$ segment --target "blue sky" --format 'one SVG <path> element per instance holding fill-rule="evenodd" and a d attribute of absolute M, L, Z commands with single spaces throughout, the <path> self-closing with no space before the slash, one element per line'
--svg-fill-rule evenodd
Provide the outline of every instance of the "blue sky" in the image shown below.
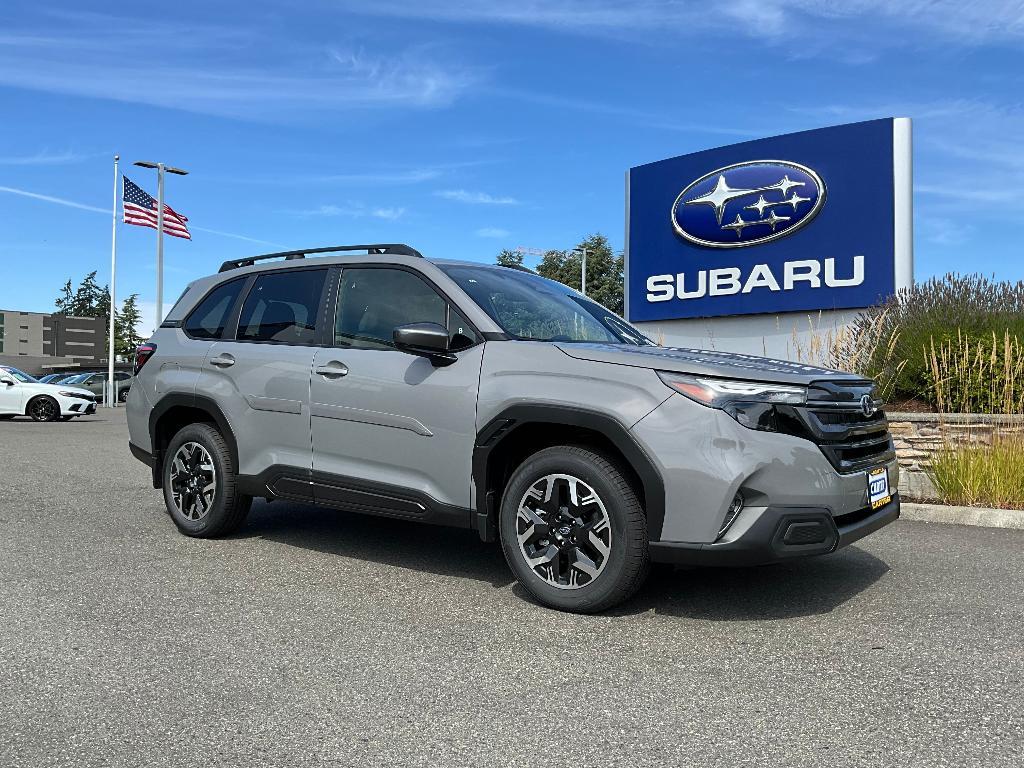
<path fill-rule="evenodd" d="M 745 139 L 876 117 L 907 116 L 915 119 L 915 249 L 917 279 L 950 271 L 978 271 L 1013 280 L 1024 278 L 1020 246 L 1024 233 L 1024 3 L 1019 0 L 936 0 L 764 1 L 572 0 L 501 2 L 494 0 L 306 0 L 302 2 L 179 2 L 146 8 L 139 4 L 5 1 L 0 21 L 0 308 L 48 311 L 63 281 L 96 269 L 108 280 L 112 156 L 163 161 L 192 171 L 188 177 L 168 179 L 167 201 L 191 218 L 195 241 L 166 241 L 165 301 L 169 304 L 191 278 L 214 271 L 222 260 L 268 250 L 348 242 L 405 241 L 432 255 L 490 261 L 503 246 L 566 247 L 597 230 L 623 246 L 623 172 L 632 165 Z M 120 227 L 118 294 L 137 292 L 149 308 L 155 297 L 154 233 L 146 228 Z M 129 177 L 155 194 L 153 172 L 128 167 Z"/>

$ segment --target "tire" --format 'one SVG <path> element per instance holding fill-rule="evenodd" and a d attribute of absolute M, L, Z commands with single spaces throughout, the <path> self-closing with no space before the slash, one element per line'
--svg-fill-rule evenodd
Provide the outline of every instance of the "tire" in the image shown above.
<path fill-rule="evenodd" d="M 129 390 L 125 389 L 118 392 L 118 399 L 117 397 L 119 403 L 126 403 L 128 398 Z"/>
<path fill-rule="evenodd" d="M 499 525 L 505 558 L 519 581 L 538 601 L 552 608 L 577 613 L 596 613 L 620 603 L 632 596 L 643 583 L 649 570 L 647 521 L 637 494 L 620 467 L 606 456 L 585 448 L 567 445 L 544 449 L 525 460 L 514 472 L 502 497 Z"/>
<path fill-rule="evenodd" d="M 172 438 L 165 455 L 163 472 L 163 490 L 166 507 L 179 531 L 188 536 L 204 538 L 223 536 L 234 532 L 242 525 L 251 505 L 251 497 L 240 494 L 237 489 L 236 469 L 224 438 L 212 424 L 196 423 L 184 427 Z M 213 491 L 205 490 L 212 481 Z"/>
<path fill-rule="evenodd" d="M 59 403 L 51 397 L 44 395 L 39 395 L 30 400 L 26 407 L 26 414 L 35 421 L 40 422 L 49 422 L 56 421 L 61 415 Z"/>

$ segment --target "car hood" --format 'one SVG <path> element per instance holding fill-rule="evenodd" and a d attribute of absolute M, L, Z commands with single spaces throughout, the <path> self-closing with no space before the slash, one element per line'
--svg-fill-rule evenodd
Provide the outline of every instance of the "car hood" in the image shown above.
<path fill-rule="evenodd" d="M 668 347 L 589 343 L 556 343 L 557 347 L 567 355 L 576 359 L 700 375 L 725 377 L 774 383 L 805 384 L 822 380 L 865 380 L 860 375 L 794 362 L 720 351 Z"/>

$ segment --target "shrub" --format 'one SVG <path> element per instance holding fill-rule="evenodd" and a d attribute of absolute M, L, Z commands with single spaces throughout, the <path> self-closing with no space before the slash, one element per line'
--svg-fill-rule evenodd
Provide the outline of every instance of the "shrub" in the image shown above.
<path fill-rule="evenodd" d="M 1015 414 L 1024 412 L 1024 345 L 1006 330 L 1000 338 L 993 332 L 990 338 L 973 339 L 958 331 L 957 337 L 936 343 L 932 338 L 928 352 L 929 368 L 926 372 L 927 395 L 942 413 L 961 413 Z"/>
<path fill-rule="evenodd" d="M 971 445 L 948 446 L 934 455 L 928 473 L 945 503 L 973 506 L 979 505 L 992 507 L 1024 509 L 1024 439 L 1018 434 L 994 438 L 992 445 L 975 444 Z"/>
<path fill-rule="evenodd" d="M 938 406 L 931 352 L 934 347 L 942 363 L 941 352 L 944 348 L 954 357 L 963 357 L 962 345 L 967 345 L 973 350 L 979 340 L 988 345 L 994 336 L 997 340 L 1008 338 L 1015 344 L 1024 339 L 1024 282 L 998 282 L 980 275 L 963 275 L 949 274 L 942 278 L 934 278 L 899 292 L 878 308 L 860 315 L 852 326 L 852 332 L 840 355 L 856 373 L 878 379 L 893 393 L 907 397 L 923 397 Z M 952 367 L 940 370 L 941 377 L 948 377 L 963 369 Z M 950 380 L 951 390 L 965 389 Z"/>

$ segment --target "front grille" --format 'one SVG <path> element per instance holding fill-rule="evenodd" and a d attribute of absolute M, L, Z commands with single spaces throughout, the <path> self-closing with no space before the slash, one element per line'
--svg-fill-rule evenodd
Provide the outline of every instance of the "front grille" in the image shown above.
<path fill-rule="evenodd" d="M 816 382 L 809 387 L 807 404 L 793 409 L 805 437 L 815 442 L 832 465 L 841 473 L 851 473 L 884 463 L 895 457 L 895 450 L 881 402 L 877 399 L 874 385 L 866 380 L 845 382 Z M 864 414 L 861 404 L 864 395 L 871 397 L 874 411 L 870 416 Z"/>

